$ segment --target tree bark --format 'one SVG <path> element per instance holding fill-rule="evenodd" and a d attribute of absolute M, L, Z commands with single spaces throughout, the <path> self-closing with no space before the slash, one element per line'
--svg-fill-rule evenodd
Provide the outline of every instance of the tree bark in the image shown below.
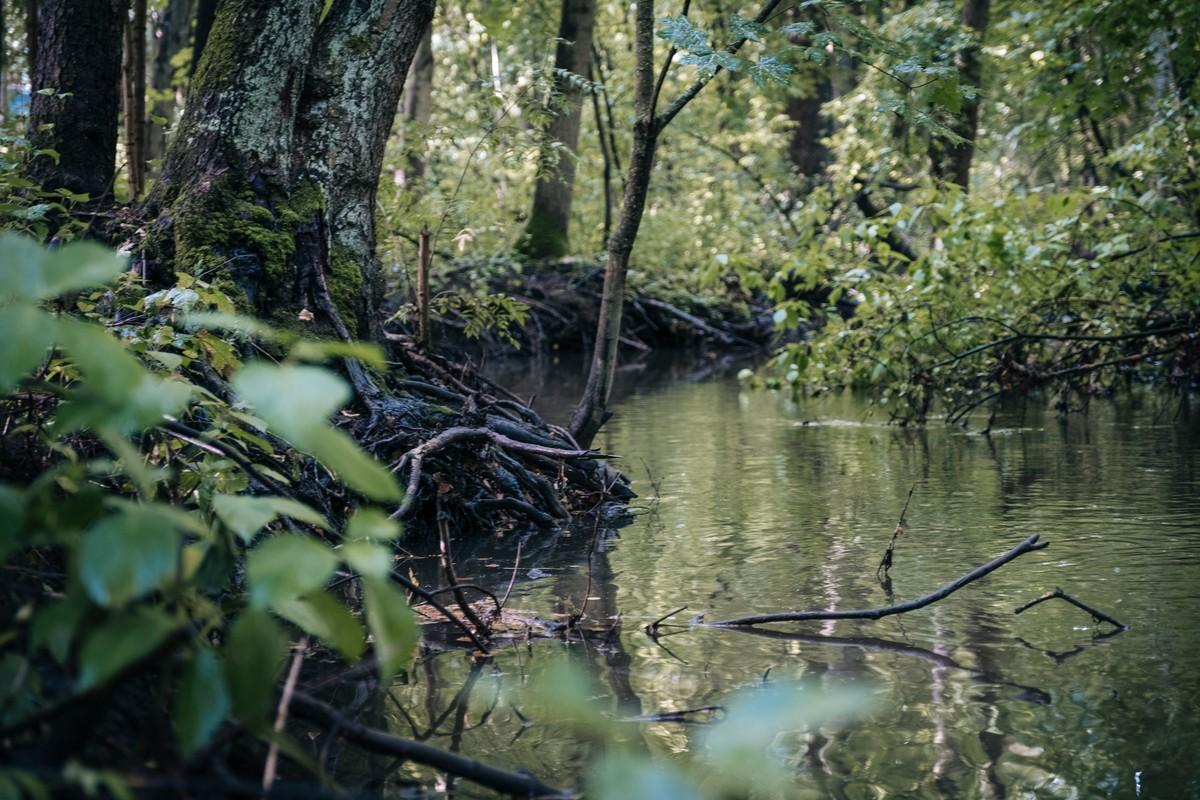
<path fill-rule="evenodd" d="M 951 127 L 954 133 L 964 140 L 958 144 L 934 136 L 930 143 L 931 172 L 935 178 L 957 184 L 967 193 L 978 125 L 980 103 L 978 94 L 972 99 L 963 98 L 962 106 Z M 973 32 L 974 42 L 958 52 L 956 59 L 961 81 L 979 89 L 983 80 L 982 61 L 982 42 L 989 24 L 990 0 L 966 0 L 963 11 L 962 24 Z"/>
<path fill-rule="evenodd" d="M 180 52 L 187 47 L 191 39 L 191 31 L 196 8 L 195 0 L 171 0 L 161 14 L 155 27 L 155 43 L 150 82 L 152 96 L 151 117 L 165 119 L 167 123 L 148 121 L 145 154 L 147 162 L 159 161 L 165 153 L 168 128 L 175 123 L 176 110 L 180 102 L 175 78 L 178 70 L 175 61 Z"/>
<path fill-rule="evenodd" d="M 596 10 L 596 0 L 562 0 L 559 32 L 555 60 L 555 91 L 561 105 L 547 131 L 549 145 L 543 149 L 541 168 L 535 188 L 532 208 L 520 249 L 532 258 L 558 258 L 569 253 L 569 227 L 573 195 L 576 156 L 582 116 L 582 88 L 563 73 L 568 72 L 580 77 L 589 75 Z"/>
<path fill-rule="evenodd" d="M 166 155 L 162 174 L 147 203 L 160 216 L 151 238 L 161 241 L 155 259 L 222 285 L 244 309 L 293 328 L 302 309 L 319 311 L 336 337 L 380 338 L 378 308 L 382 284 L 375 246 L 374 203 L 384 150 L 408 67 L 433 13 L 433 0 L 336 0 L 322 21 L 323 0 L 283 0 L 270 4 L 241 0 L 226 0 L 220 6 L 194 79 L 187 109 Z"/>
<path fill-rule="evenodd" d="M 124 29 L 124 60 L 123 67 L 125 148 L 130 195 L 135 200 L 141 197 L 145 187 L 145 130 L 146 120 L 145 107 L 146 85 L 146 0 L 132 0 L 132 15 L 126 17 Z"/>
<path fill-rule="evenodd" d="M 347 323 L 356 336 L 382 342 L 382 320 L 378 312 L 382 299 L 382 273 L 376 251 L 375 209 L 377 188 L 386 147 L 410 64 L 432 20 L 435 0 L 344 0 L 335 3 L 319 30 L 317 43 L 302 97 L 293 170 L 298 182 L 317 181 L 324 199 L 324 223 L 328 232 L 327 275 L 334 298 L 342 314 L 352 313 Z"/>
<path fill-rule="evenodd" d="M 58 161 L 48 155 L 33 156 L 26 169 L 30 178 L 51 189 L 62 188 L 86 194 L 96 201 L 109 193 L 115 169 L 121 61 L 121 39 L 125 4 L 120 0 L 43 0 L 32 7 L 36 60 L 31 67 L 32 97 L 29 125 L 32 148 L 57 151 Z M 54 89 L 54 94 L 38 94 L 43 89 Z"/>
<path fill-rule="evenodd" d="M 426 30 L 413 60 L 402 98 L 402 115 L 404 122 L 404 135 L 407 141 L 412 139 L 415 127 L 420 128 L 429 124 L 432 114 L 432 96 L 435 60 L 432 49 L 432 24 Z M 407 166 L 401 175 L 400 182 L 406 184 L 419 180 L 425 175 L 425 155 L 411 152 L 407 155 Z"/>

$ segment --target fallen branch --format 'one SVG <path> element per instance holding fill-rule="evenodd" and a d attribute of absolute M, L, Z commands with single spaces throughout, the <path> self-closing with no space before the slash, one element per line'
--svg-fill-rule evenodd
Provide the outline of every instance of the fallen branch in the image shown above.
<path fill-rule="evenodd" d="M 880 608 L 857 610 L 820 610 L 772 613 L 746 616 L 706 624 L 711 627 L 737 627 L 782 622 L 852 619 L 865 619 L 876 620 L 889 616 L 917 610 L 940 600 L 997 569 L 1024 554 L 1047 547 L 1049 542 L 1039 542 L 1039 534 L 1034 534 L 1006 553 L 979 567 L 933 592 L 908 602 Z"/>
<path fill-rule="evenodd" d="M 643 297 L 641 302 L 666 312 L 686 322 L 694 328 L 716 339 L 724 345 L 731 346 L 738 344 L 753 346 L 757 345 L 734 334 L 719 329 L 699 318 L 673 305 L 651 297 Z"/>
<path fill-rule="evenodd" d="M 324 727 L 351 742 L 373 752 L 396 757 L 431 767 L 505 794 L 521 797 L 571 797 L 570 792 L 548 786 L 533 776 L 503 771 L 474 760 L 367 726 L 343 715 L 332 706 L 300 691 L 293 694 L 292 705 L 295 714 Z"/>
<path fill-rule="evenodd" d="M 1018 615 L 1032 607 L 1052 599 L 1061 599 L 1079 608 L 1089 614 L 1096 623 L 1107 622 L 1119 630 L 1127 630 L 1128 627 L 1114 618 L 1100 611 L 1065 593 L 1059 586 L 1053 590 L 1025 604 L 1014 610 L 1014 614 Z"/>

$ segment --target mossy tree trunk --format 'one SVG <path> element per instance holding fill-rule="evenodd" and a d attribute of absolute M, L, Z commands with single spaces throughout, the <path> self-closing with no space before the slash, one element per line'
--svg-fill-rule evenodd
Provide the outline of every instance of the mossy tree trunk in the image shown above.
<path fill-rule="evenodd" d="M 562 0 L 560 23 L 555 61 L 555 87 L 559 105 L 547 132 L 548 145 L 545 149 L 539 177 L 536 183 L 532 208 L 520 249 L 529 256 L 536 258 L 555 258 L 567 255 L 569 248 L 569 229 L 575 174 L 575 161 L 581 124 L 583 91 L 579 82 L 570 76 L 589 76 L 596 11 L 596 0 Z"/>
<path fill-rule="evenodd" d="M 336 0 L 323 16 L 323 0 L 282 0 L 273 3 L 227 0 L 220 5 L 192 85 L 188 106 L 167 152 L 161 176 L 147 203 L 157 219 L 149 247 L 161 264 L 222 284 L 248 312 L 296 328 L 300 311 L 324 312 L 315 328 L 341 336 L 373 337 L 378 331 L 377 309 L 381 283 L 375 248 L 374 207 L 384 148 L 408 66 L 432 14 L 433 0 Z"/>
<path fill-rule="evenodd" d="M 110 192 L 115 169 L 123 24 L 126 5 L 122 0 L 41 0 L 31 11 L 36 45 L 36 61 L 32 63 L 32 98 L 29 124 L 30 138 L 34 148 L 55 151 L 58 156 L 36 155 L 27 166 L 30 178 L 51 189 L 62 188 L 87 194 L 96 201 Z M 53 88 L 54 93 L 38 93 Z"/>

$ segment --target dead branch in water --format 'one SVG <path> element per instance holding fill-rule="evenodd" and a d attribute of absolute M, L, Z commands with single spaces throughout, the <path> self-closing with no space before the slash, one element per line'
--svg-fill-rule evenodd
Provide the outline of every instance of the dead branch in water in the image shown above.
<path fill-rule="evenodd" d="M 511 796 L 526 797 L 571 797 L 572 793 L 546 785 L 532 775 L 506 772 L 468 758 L 367 726 L 342 714 L 332 706 L 298 690 L 293 696 L 292 705 L 295 713 L 347 740 L 368 750 L 422 764 Z"/>
<path fill-rule="evenodd" d="M 1128 627 L 1107 614 L 1098 610 L 1067 594 L 1059 587 L 1055 587 L 1055 589 L 1025 604 L 1014 610 L 1014 614 L 1018 615 L 1032 607 L 1052 599 L 1061 599 L 1079 608 L 1089 614 L 1096 623 L 1106 622 L 1121 631 L 1129 629 Z"/>
<path fill-rule="evenodd" d="M 876 620 L 889 616 L 917 610 L 943 599 L 967 585 L 987 575 L 1024 554 L 1047 547 L 1049 542 L 1039 542 L 1039 535 L 1035 533 L 1006 553 L 979 567 L 933 592 L 908 602 L 879 608 L 856 610 L 817 610 L 750 615 L 706 624 L 711 627 L 737 627 L 782 622 L 852 619 L 865 619 Z"/>

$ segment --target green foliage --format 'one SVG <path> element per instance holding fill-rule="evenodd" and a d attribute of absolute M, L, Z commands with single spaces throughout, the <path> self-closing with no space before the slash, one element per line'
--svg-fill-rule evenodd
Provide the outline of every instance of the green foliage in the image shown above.
<path fill-rule="evenodd" d="M 88 693 L 117 688 L 146 669 L 165 668 L 176 677 L 162 686 L 164 706 L 172 708 L 179 753 L 198 753 L 230 715 L 265 737 L 287 642 L 305 635 L 351 661 L 360 658 L 369 643 L 362 621 L 326 585 L 340 563 L 369 575 L 367 623 L 382 673 L 389 677 L 407 667 L 420 636 L 403 593 L 390 585 L 391 557 L 385 544 L 401 532 L 382 510 L 364 504 L 345 527 L 349 551 L 335 547 L 337 527 L 311 507 L 287 495 L 289 446 L 309 453 L 365 498 L 395 501 L 402 495 L 392 475 L 329 421 L 349 399 L 349 388 L 335 374 L 308 362 L 343 356 L 378 358 L 377 350 L 297 339 L 233 315 L 230 301 L 200 279 L 184 275 L 174 289 L 145 296 L 129 277 L 123 259 L 92 243 L 68 244 L 50 252 L 20 235 L 0 236 L 0 337 L 15 344 L 0 359 L 0 399 L 35 456 L 34 473 L 0 486 L 0 558 L 9 563 L 63 563 L 66 577 L 31 588 L 31 600 L 7 634 L 15 648 L 6 657 L 0 696 L 0 725 L 18 728 L 40 709 L 70 705 Z M 230 379 L 239 399 L 232 405 L 191 379 L 198 364 Z M 281 363 L 242 362 L 242 343 L 252 336 L 291 353 Z M 34 665 L 51 658 L 67 680 L 43 684 Z M 249 493 L 270 486 L 273 494 Z"/>

